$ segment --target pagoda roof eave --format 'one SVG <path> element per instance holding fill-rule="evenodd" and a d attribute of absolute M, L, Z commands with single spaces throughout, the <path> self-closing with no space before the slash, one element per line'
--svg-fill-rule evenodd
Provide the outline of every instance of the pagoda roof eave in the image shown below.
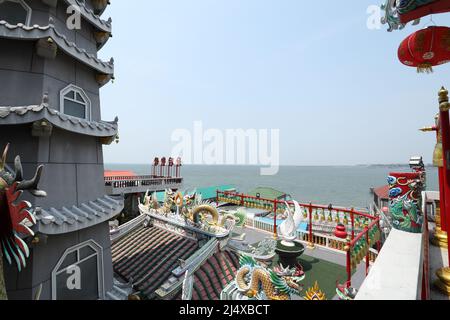
<path fill-rule="evenodd" d="M 108 21 L 106 21 L 101 19 L 99 15 L 98 15 L 91 9 L 87 8 L 85 3 L 83 2 L 85 1 L 75 0 L 65 0 L 65 1 L 68 5 L 77 6 L 80 8 L 80 12 L 84 19 L 90 23 L 98 29 L 104 32 L 112 33 L 112 21 L 110 17 Z"/>
<path fill-rule="evenodd" d="M 96 137 L 102 138 L 103 143 L 108 144 L 112 143 L 118 134 L 118 119 L 112 122 L 101 121 L 99 122 L 87 120 L 66 115 L 61 113 L 57 110 L 50 108 L 46 102 L 39 105 L 19 107 L 0 107 L 0 125 L 15 125 L 28 124 L 44 120 L 56 127 L 69 132 Z"/>
<path fill-rule="evenodd" d="M 50 24 L 46 26 L 40 26 L 36 25 L 29 27 L 22 24 L 12 25 L 2 20 L 0 23 L 0 38 L 4 38 L 22 40 L 36 40 L 50 38 L 54 41 L 59 48 L 72 57 L 82 63 L 102 74 L 113 76 L 114 72 L 114 60 L 112 59 L 108 62 L 101 61 L 94 55 L 87 52 L 86 50 L 78 48 L 75 43 L 71 42 L 63 35 L 58 32 L 53 24 Z"/>
<path fill-rule="evenodd" d="M 124 206 L 124 202 L 123 197 L 106 196 L 78 205 L 67 206 L 60 208 L 37 209 L 35 213 L 37 222 L 36 231 L 37 232 L 48 235 L 56 235 L 65 234 L 85 229 L 108 221 L 120 213 Z"/>

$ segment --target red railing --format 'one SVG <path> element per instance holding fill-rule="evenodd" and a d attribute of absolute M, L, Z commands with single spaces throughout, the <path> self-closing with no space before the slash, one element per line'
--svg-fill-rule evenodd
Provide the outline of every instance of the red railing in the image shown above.
<path fill-rule="evenodd" d="M 239 205 L 245 207 L 257 208 L 269 211 L 274 213 L 274 234 L 277 234 L 277 214 L 282 214 L 286 208 L 286 202 L 289 206 L 293 205 L 293 201 L 287 201 L 276 199 L 270 199 L 243 194 L 230 191 L 217 191 L 216 194 L 217 203 L 221 200 Z M 313 210 L 319 210 L 338 211 L 350 216 L 352 228 L 352 240 L 354 237 L 355 215 L 372 221 L 375 217 L 369 214 L 356 210 L 353 208 L 349 209 L 349 208 L 340 207 L 329 205 L 304 204 L 300 203 L 300 206 L 307 209 L 311 227 L 312 223 L 312 216 Z"/>
<path fill-rule="evenodd" d="M 345 250 L 347 255 L 347 287 L 351 286 L 352 270 L 352 253 L 363 237 L 365 237 L 367 248 L 366 259 L 366 276 L 370 265 L 370 248 L 376 244 L 370 242 L 370 238 L 373 232 L 377 231 L 379 236 L 381 236 L 380 221 L 380 217 L 374 216 L 351 208 L 335 207 L 331 205 L 316 205 L 311 203 L 307 204 L 299 203 L 301 207 L 305 208 L 307 212 L 309 222 L 308 231 L 308 241 L 311 247 L 314 247 L 313 234 L 313 210 L 319 210 L 338 211 L 350 216 L 351 228 L 350 233 Z M 293 201 L 286 201 L 275 199 L 270 199 L 252 196 L 229 191 L 217 191 L 217 202 L 221 201 L 233 203 L 245 207 L 258 208 L 269 211 L 274 213 L 274 237 L 277 237 L 277 214 L 282 213 L 286 208 L 286 204 L 293 205 Z M 359 234 L 355 234 L 356 217 L 360 217 L 367 220 L 364 228 Z M 381 247 L 381 242 L 379 239 L 376 243 L 377 250 L 380 251 Z"/>
<path fill-rule="evenodd" d="M 347 281 L 346 285 L 349 287 L 351 286 L 352 272 L 354 267 L 352 261 L 352 252 L 354 252 L 357 246 L 360 242 L 365 241 L 365 244 L 360 244 L 365 246 L 365 249 L 358 249 L 361 250 L 366 250 L 365 256 L 366 270 L 366 276 L 368 275 L 370 264 L 370 248 L 376 244 L 378 252 L 380 251 L 381 247 L 381 239 L 380 241 L 381 234 L 380 221 L 380 217 L 371 217 L 372 221 L 366 228 L 355 237 L 352 236 L 352 239 L 349 239 L 346 247 L 347 255 L 347 264 L 346 268 L 347 272 Z M 375 243 L 371 243 L 372 232 L 377 232 L 378 236 L 375 233 L 375 237 L 379 237 Z M 356 253 L 359 254 L 359 252 Z"/>

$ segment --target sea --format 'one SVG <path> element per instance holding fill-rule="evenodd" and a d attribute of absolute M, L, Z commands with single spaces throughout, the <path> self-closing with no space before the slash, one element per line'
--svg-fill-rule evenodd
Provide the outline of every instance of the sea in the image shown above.
<path fill-rule="evenodd" d="M 397 165 L 325 166 L 281 166 L 278 175 L 270 176 L 260 176 L 260 167 L 252 166 L 212 166 L 184 165 L 181 172 L 184 179 L 183 190 L 191 190 L 197 187 L 205 187 L 223 185 L 232 185 L 244 193 L 258 187 L 271 187 L 290 195 L 299 202 L 360 208 L 368 208 L 372 201 L 371 188 L 386 185 L 389 172 L 411 172 L 408 166 Z M 105 164 L 105 170 L 130 170 L 139 175 L 147 175 L 151 173 L 151 165 L 129 164 Z M 430 166 L 427 169 L 427 190 L 438 190 L 438 169 Z"/>

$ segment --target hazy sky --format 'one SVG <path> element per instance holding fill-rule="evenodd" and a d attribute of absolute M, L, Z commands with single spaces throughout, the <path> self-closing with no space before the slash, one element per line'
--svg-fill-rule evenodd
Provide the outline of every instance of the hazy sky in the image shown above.
<path fill-rule="evenodd" d="M 417 74 L 415 69 L 404 66 L 398 61 L 397 50 L 400 43 L 407 35 L 431 23 L 426 17 L 419 26 L 409 26 L 403 30 L 388 33 L 384 25 L 381 30 L 368 30 L 366 23 L 369 16 L 366 12 L 369 5 L 380 4 L 382 0 L 312 1 L 284 0 L 134 0 L 113 2 L 102 18 L 113 18 L 113 37 L 99 54 L 104 60 L 114 56 L 116 81 L 101 90 L 103 119 L 112 120 L 117 115 L 120 120 L 120 143 L 105 147 L 105 163 L 150 163 L 155 156 L 169 155 L 172 148 L 171 135 L 176 128 L 192 129 L 194 120 L 202 120 L 206 128 L 280 129 L 281 140 L 280 159 L 283 165 L 347 165 L 369 163 L 404 163 L 413 155 L 422 155 L 430 163 L 435 141 L 434 135 L 419 133 L 418 128 L 431 124 L 438 110 L 437 93 L 442 84 L 450 87 L 450 64 L 438 67 L 432 75 Z M 450 14 L 433 16 L 437 24 L 450 26 Z"/>

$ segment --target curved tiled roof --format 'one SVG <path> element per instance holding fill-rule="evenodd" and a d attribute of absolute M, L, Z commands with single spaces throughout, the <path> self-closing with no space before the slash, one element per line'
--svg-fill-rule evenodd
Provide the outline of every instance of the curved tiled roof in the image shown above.
<path fill-rule="evenodd" d="M 83 204 L 79 206 L 65 207 L 57 209 L 56 208 L 42 209 L 36 209 L 35 216 L 36 216 L 38 232 L 45 234 L 63 234 L 80 230 L 90 227 L 109 220 L 121 212 L 124 205 L 123 198 L 115 198 L 108 196 L 103 197 Z"/>
<path fill-rule="evenodd" d="M 94 55 L 89 53 L 84 49 L 78 48 L 76 44 L 68 40 L 66 36 L 58 32 L 52 22 L 51 18 L 48 26 L 41 26 L 35 25 L 29 27 L 23 24 L 12 25 L 5 21 L 4 20 L 0 21 L 0 37 L 13 39 L 28 40 L 36 40 L 50 38 L 55 42 L 57 46 L 63 50 L 67 54 L 102 74 L 110 75 L 114 75 L 114 60 L 112 59 L 108 62 L 101 61 Z"/>
<path fill-rule="evenodd" d="M 31 123 L 42 120 L 45 120 L 49 122 L 53 125 L 64 130 L 80 134 L 98 137 L 116 137 L 118 130 L 118 118 L 114 122 L 110 122 L 100 121 L 102 122 L 88 121 L 83 119 L 70 116 L 63 114 L 56 110 L 49 107 L 47 103 L 44 102 L 39 105 L 16 107 L 0 107 L 0 125 L 14 125 Z"/>
<path fill-rule="evenodd" d="M 385 186 L 379 187 L 374 189 L 373 193 L 379 197 L 381 199 L 389 199 L 389 186 L 387 185 Z"/>
<path fill-rule="evenodd" d="M 171 272 L 178 266 L 178 260 L 187 258 L 197 250 L 198 246 L 197 242 L 187 238 L 182 237 L 174 233 L 155 227 L 146 227 L 142 225 L 121 239 L 113 243 L 112 248 L 112 255 L 114 272 L 127 282 L 132 282 L 135 289 L 139 291 L 149 299 L 155 298 L 155 291 L 171 276 Z"/>
<path fill-rule="evenodd" d="M 192 300 L 220 300 L 220 294 L 227 284 L 234 281 L 236 273 L 239 267 L 239 259 L 238 254 L 233 251 L 226 250 L 217 253 L 205 262 L 194 274 L 194 281 L 192 293 Z"/>
<path fill-rule="evenodd" d="M 84 1 L 76 0 L 65 0 L 65 2 L 69 5 L 71 5 L 78 6 L 82 15 L 88 22 L 92 24 L 98 29 L 102 31 L 111 33 L 112 29 L 112 21 L 110 17 L 107 22 L 103 20 L 91 9 L 87 8 Z"/>
<path fill-rule="evenodd" d="M 192 293 L 190 300 L 198 301 L 215 300 L 220 300 L 220 295 L 224 288 L 233 281 L 235 280 L 235 276 L 240 266 L 238 253 L 230 250 L 226 250 L 222 251 L 218 251 L 200 266 L 195 272 L 193 276 Z M 179 290 L 177 294 L 175 295 L 174 300 L 182 300 L 182 290 Z"/>

